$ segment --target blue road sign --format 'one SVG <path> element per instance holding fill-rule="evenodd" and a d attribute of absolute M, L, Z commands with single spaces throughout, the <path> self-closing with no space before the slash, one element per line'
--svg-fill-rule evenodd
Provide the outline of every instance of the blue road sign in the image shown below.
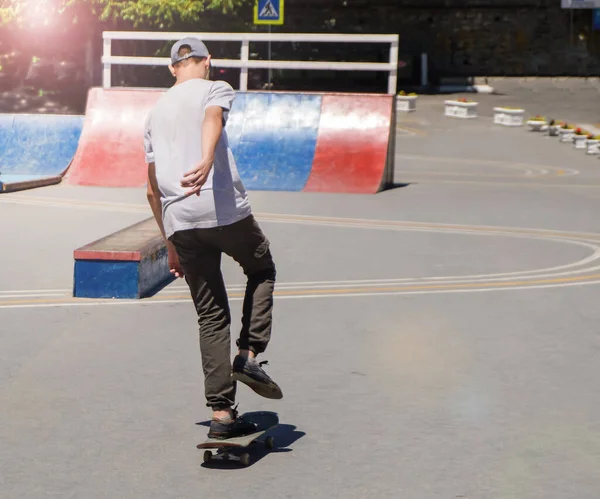
<path fill-rule="evenodd" d="M 600 9 L 595 9 L 593 12 L 593 29 L 596 30 L 600 30 Z"/>
<path fill-rule="evenodd" d="M 284 25 L 284 0 L 257 0 L 254 9 L 254 24 L 275 25 Z"/>

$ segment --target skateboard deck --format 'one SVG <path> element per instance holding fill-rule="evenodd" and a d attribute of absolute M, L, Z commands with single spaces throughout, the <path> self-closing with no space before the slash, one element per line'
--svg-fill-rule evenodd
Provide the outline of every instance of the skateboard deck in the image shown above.
<path fill-rule="evenodd" d="M 277 413 L 268 411 L 247 412 L 241 416 L 246 420 L 256 424 L 256 431 L 248 435 L 227 439 L 215 439 L 209 438 L 197 445 L 197 449 L 205 449 L 204 458 L 205 463 L 215 459 L 229 461 L 238 461 L 247 466 L 250 462 L 250 457 L 248 452 L 243 452 L 239 457 L 235 451 L 246 448 L 279 424 L 279 419 Z M 268 449 L 274 448 L 275 443 L 273 437 L 267 437 L 264 442 Z M 211 453 L 211 449 L 217 449 L 216 454 Z"/>

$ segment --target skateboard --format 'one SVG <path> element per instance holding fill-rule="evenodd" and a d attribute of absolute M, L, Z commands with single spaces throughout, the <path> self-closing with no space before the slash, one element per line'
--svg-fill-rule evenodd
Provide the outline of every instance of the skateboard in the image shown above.
<path fill-rule="evenodd" d="M 249 412 L 242 415 L 244 419 L 253 423 L 256 425 L 256 431 L 250 434 L 244 436 L 227 439 L 213 439 L 209 438 L 197 445 L 197 449 L 205 449 L 203 460 L 206 463 L 215 460 L 232 461 L 239 462 L 244 466 L 250 465 L 250 456 L 248 452 L 244 452 L 250 445 L 259 441 L 257 440 L 279 424 L 279 419 L 277 413 L 266 411 L 258 411 L 256 412 Z M 275 439 L 271 436 L 264 438 L 264 443 L 267 449 L 273 449 L 275 445 Z M 211 449 L 217 449 L 214 455 Z M 237 455 L 240 450 L 244 451 Z"/>

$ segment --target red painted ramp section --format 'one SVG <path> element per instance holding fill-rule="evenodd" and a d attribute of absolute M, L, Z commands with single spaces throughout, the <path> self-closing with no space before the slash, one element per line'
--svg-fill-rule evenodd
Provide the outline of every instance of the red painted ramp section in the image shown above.
<path fill-rule="evenodd" d="M 144 158 L 143 141 L 144 125 L 147 115 L 164 91 L 160 90 L 120 89 L 91 88 L 89 92 L 83 129 L 77 151 L 67 176 L 67 183 L 79 185 L 118 187 L 140 187 L 145 185 L 147 180 L 147 165 Z"/>
<path fill-rule="evenodd" d="M 380 192 L 393 176 L 394 140 L 394 97 L 385 95 L 323 95 L 319 130 L 312 170 L 304 190 L 306 192 L 373 193 Z"/>

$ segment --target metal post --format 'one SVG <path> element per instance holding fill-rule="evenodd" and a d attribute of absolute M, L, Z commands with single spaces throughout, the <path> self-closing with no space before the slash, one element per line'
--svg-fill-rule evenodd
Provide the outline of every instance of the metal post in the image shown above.
<path fill-rule="evenodd" d="M 95 82 L 94 73 L 95 75 L 95 67 L 93 53 L 93 39 L 91 36 L 85 44 L 85 56 L 86 78 L 86 85 L 89 87 L 93 86 Z"/>
<path fill-rule="evenodd" d="M 270 91 L 271 87 L 272 74 L 272 70 L 270 67 L 268 70 L 268 88 Z M 268 57 L 269 63 L 271 60 L 271 40 L 269 36 L 268 47 Z M 271 25 L 269 25 L 269 34 L 270 36 L 272 31 L 271 29 Z"/>
<path fill-rule="evenodd" d="M 111 88 L 111 63 L 105 60 L 103 68 L 103 88 Z M 103 58 L 111 58 L 111 39 L 105 37 L 103 41 Z"/>
<path fill-rule="evenodd" d="M 421 56 L 421 86 L 425 88 L 428 84 L 428 57 L 427 53 L 422 53 Z"/>
<path fill-rule="evenodd" d="M 240 80 L 240 91 L 247 91 L 248 87 L 248 68 L 245 64 L 241 69 Z M 241 60 L 243 64 L 249 62 L 249 40 L 242 40 L 241 56 Z"/>
<path fill-rule="evenodd" d="M 569 31 L 570 31 L 569 37 L 570 41 L 570 46 L 572 47 L 574 43 L 573 37 L 574 31 L 574 11 L 572 8 L 570 11 L 570 27 Z"/>
<path fill-rule="evenodd" d="M 389 63 L 394 67 L 390 71 L 388 79 L 388 94 L 395 95 L 397 91 L 397 74 L 399 51 L 399 42 L 400 41 L 396 40 L 391 43 L 390 50 L 390 56 Z"/>

